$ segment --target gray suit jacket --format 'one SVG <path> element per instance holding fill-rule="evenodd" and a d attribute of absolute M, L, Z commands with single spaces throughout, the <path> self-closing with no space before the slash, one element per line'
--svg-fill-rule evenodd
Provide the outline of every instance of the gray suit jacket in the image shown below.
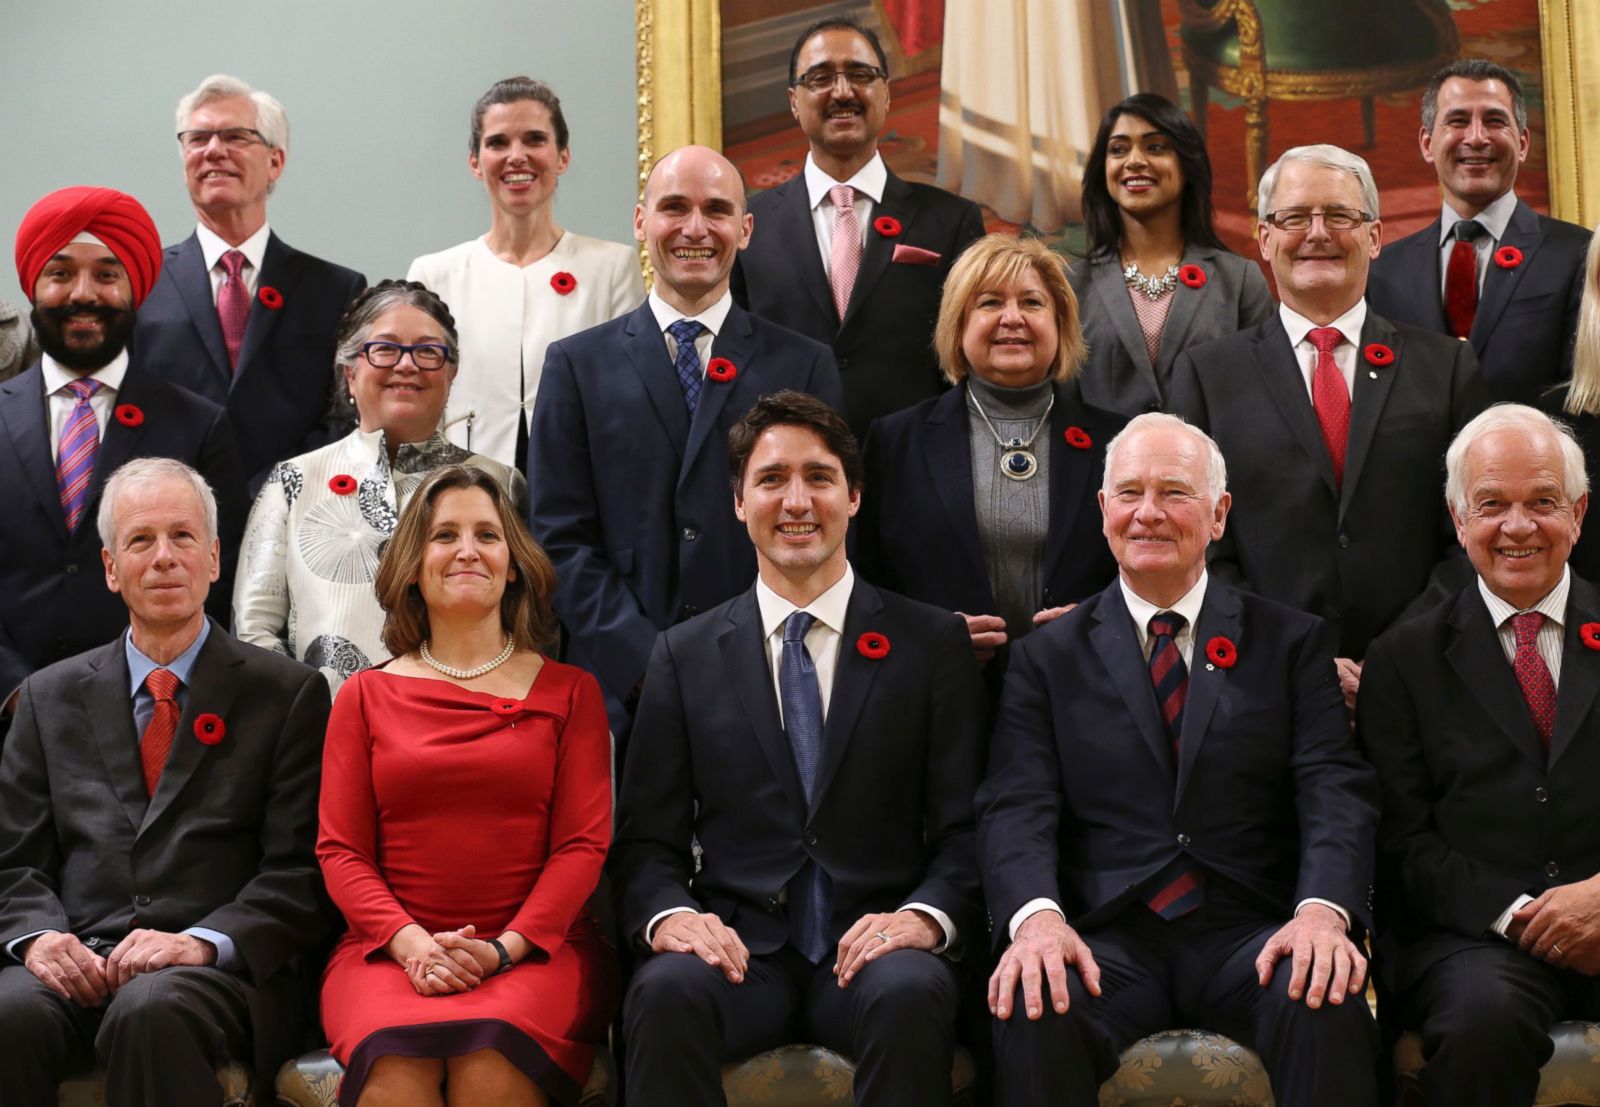
<path fill-rule="evenodd" d="M 27 311 L 21 307 L 0 300 L 0 383 L 17 375 L 40 358 L 40 349 L 32 331 Z"/>
<path fill-rule="evenodd" d="M 1196 265 L 1205 273 L 1206 283 L 1198 288 L 1177 285 L 1153 366 L 1117 259 L 1075 261 L 1068 278 L 1078 298 L 1084 334 L 1090 353 L 1078 381 L 1085 402 L 1130 418 L 1147 411 L 1170 410 L 1169 398 L 1173 364 L 1183 350 L 1236 333 L 1266 320 L 1273 312 L 1273 299 L 1258 265 L 1230 252 L 1193 246 L 1186 249 L 1181 263 Z"/>

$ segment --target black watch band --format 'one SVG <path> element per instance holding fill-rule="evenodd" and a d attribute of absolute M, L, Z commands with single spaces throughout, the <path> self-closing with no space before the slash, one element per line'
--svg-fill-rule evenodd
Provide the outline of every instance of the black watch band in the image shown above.
<path fill-rule="evenodd" d="M 502 942 L 497 939 L 489 939 L 488 942 L 498 955 L 500 963 L 495 975 L 506 972 L 512 968 L 514 963 Z"/>

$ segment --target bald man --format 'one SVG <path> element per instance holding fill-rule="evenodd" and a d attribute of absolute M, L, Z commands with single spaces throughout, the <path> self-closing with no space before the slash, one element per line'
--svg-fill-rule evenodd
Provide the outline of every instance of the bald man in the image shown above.
<path fill-rule="evenodd" d="M 528 466 L 530 528 L 557 568 L 556 612 L 569 632 L 569 660 L 592 671 L 603 687 L 620 760 L 652 646 L 658 633 L 751 587 L 757 563 L 731 497 L 726 434 L 739 417 L 761 397 L 787 388 L 812 394 L 837 408 L 843 399 L 835 361 L 828 347 L 751 315 L 732 303 L 728 276 L 753 227 L 742 179 L 732 163 L 710 148 L 690 145 L 659 160 L 634 215 L 634 237 L 647 246 L 656 277 L 653 290 L 636 311 L 549 346 L 530 431 Z"/>
<path fill-rule="evenodd" d="M 216 493 L 224 561 L 213 614 L 226 617 L 232 566 L 247 506 L 234 435 L 221 408 L 148 372 L 130 370 L 126 347 L 140 306 L 162 271 L 159 238 L 151 218 L 135 198 L 112 189 L 81 186 L 59 190 L 35 203 L 18 228 L 15 251 L 19 284 L 33 306 L 31 320 L 43 353 L 38 362 L 0 386 L 0 468 L 12 481 L 7 523 L 0 531 L 0 702 L 8 713 L 22 679 L 46 665 L 104 643 L 128 625 L 126 609 L 100 582 L 100 542 L 93 525 L 106 475 L 135 457 L 164 456 L 182 460 L 200 472 Z"/>

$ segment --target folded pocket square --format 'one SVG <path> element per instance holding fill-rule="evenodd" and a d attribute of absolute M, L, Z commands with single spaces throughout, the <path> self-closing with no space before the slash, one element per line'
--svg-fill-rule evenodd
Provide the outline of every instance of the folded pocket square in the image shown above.
<path fill-rule="evenodd" d="M 896 244 L 892 257 L 892 262 L 926 265 L 938 265 L 942 256 L 937 252 L 905 244 Z"/>

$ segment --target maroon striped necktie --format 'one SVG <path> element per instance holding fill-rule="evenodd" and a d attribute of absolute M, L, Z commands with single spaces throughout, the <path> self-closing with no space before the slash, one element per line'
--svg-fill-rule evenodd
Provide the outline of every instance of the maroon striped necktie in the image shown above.
<path fill-rule="evenodd" d="M 1187 691 L 1187 668 L 1174 639 L 1187 623 L 1183 616 L 1166 610 L 1152 617 L 1148 625 L 1151 644 L 1148 667 L 1158 707 L 1176 759 L 1182 715 Z"/>

